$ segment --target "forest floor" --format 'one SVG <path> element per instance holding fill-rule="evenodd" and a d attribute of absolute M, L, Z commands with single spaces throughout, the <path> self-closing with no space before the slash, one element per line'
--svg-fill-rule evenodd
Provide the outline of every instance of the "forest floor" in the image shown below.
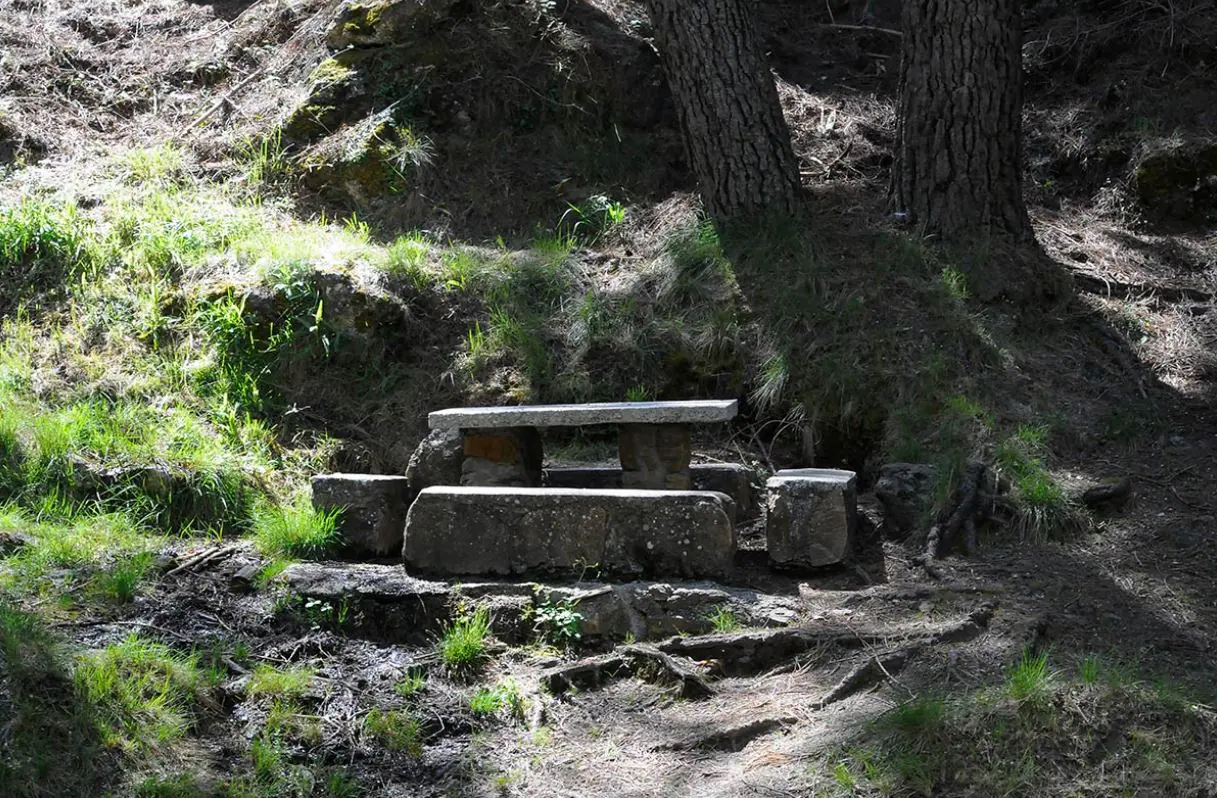
<path fill-rule="evenodd" d="M 1117 12 L 1028 10 L 1028 199 L 1041 243 L 1078 291 L 1068 303 L 1032 309 L 987 306 L 971 297 L 952 266 L 906 243 L 884 207 L 898 43 L 881 3 L 860 31 L 850 3 L 763 3 L 773 62 L 819 221 L 821 273 L 777 285 L 826 307 L 819 348 L 784 350 L 763 329 L 767 294 L 736 275 L 696 216 L 669 109 L 633 107 L 634 79 L 595 72 L 605 61 L 649 74 L 639 5 L 628 0 L 567 4 L 488 2 L 486 47 L 466 47 L 458 24 L 438 59 L 503 58 L 530 42 L 515 79 L 418 67 L 442 89 L 414 110 L 430 143 L 394 132 L 420 182 L 332 194 L 291 169 L 324 151 L 324 141 L 285 151 L 271 132 L 316 95 L 332 1 L 14 0 L 0 14 L 0 276 L 12 287 L 0 310 L 0 793 L 10 795 L 624 796 L 1217 795 L 1217 497 L 1216 237 L 1211 217 L 1186 223 L 1139 206 L 1134 176 L 1146 162 L 1213 142 L 1217 14 L 1201 2 L 1123 3 Z M 478 596 L 452 603 L 452 627 L 393 636 L 379 622 L 406 611 L 388 595 L 357 607 L 295 592 L 289 562 L 321 558 L 327 529 L 305 501 L 308 476 L 324 469 L 400 472 L 437 403 L 624 395 L 748 394 L 742 422 L 702 449 L 758 468 L 808 463 L 797 430 L 818 410 L 857 420 L 825 433 L 815 463 L 857 468 L 867 490 L 882 462 L 1007 453 L 1014 477 L 1050 475 L 1045 522 L 1023 537 L 995 524 L 974 557 L 946 557 L 930 578 L 913 543 L 869 537 L 854 563 L 813 576 L 751 578 L 754 591 L 653 640 L 575 640 L 554 613 L 572 608 L 535 599 L 519 630 L 476 628 Z M 1050 521 L 1078 488 L 1128 476 L 1133 498 L 1068 536 Z M 541 684 L 555 669 L 640 646 L 650 666 L 558 695 Z M 588 141 L 583 94 L 563 94 L 569 81 L 596 80 L 646 123 Z M 778 394 L 797 371 L 770 367 L 805 355 L 815 365 L 801 416 Z M 657 651 L 697 674 L 708 695 L 684 695 Z M 749 621 L 767 601 L 793 610 L 780 624 Z M 602 454 L 596 438 L 561 441 L 571 457 Z M 621 160 L 586 166 L 580 145 Z M 521 119 L 511 105 L 535 94 L 539 104 Z M 539 85 L 536 59 L 565 82 Z M 464 631 L 466 655 L 443 651 Z M 856 396 L 883 395 L 856 412 Z"/>

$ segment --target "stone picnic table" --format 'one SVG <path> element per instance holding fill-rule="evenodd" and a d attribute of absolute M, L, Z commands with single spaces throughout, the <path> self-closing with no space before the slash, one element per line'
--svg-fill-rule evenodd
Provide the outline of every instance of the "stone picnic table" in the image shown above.
<path fill-rule="evenodd" d="M 617 429 L 623 488 L 651 490 L 691 490 L 691 425 L 721 423 L 734 419 L 739 409 L 737 400 L 700 400 L 690 401 L 635 402 L 459 408 L 431 412 L 427 420 L 432 430 L 455 429 L 462 431 L 464 450 L 461 481 L 462 486 L 540 487 L 542 478 L 543 453 L 540 429 L 552 427 L 615 425 Z"/>

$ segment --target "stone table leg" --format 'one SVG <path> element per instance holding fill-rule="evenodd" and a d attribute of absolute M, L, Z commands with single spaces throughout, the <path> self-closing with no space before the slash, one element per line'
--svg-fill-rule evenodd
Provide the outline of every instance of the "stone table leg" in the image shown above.
<path fill-rule="evenodd" d="M 678 424 L 648 425 L 637 424 L 619 425 L 619 452 L 622 469 L 622 486 L 629 489 L 670 490 L 691 490 L 691 435 L 689 426 Z"/>
<path fill-rule="evenodd" d="M 542 467 L 543 455 L 541 438 L 536 428 L 520 427 L 497 429 L 472 429 L 464 431 L 464 457 L 461 470 L 461 486 L 540 487 L 542 482 Z"/>

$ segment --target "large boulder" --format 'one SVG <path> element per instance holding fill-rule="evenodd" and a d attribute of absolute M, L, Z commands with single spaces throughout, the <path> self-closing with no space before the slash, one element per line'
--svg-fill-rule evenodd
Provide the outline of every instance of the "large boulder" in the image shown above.
<path fill-rule="evenodd" d="M 767 482 L 767 502 L 766 533 L 769 560 L 772 567 L 781 570 L 798 570 L 821 567 L 840 563 L 852 555 L 857 524 L 856 479 L 854 472 L 826 469 L 796 469 L 779 472 Z"/>
<path fill-rule="evenodd" d="M 1147 156 L 1138 166 L 1133 177 L 1133 184 L 1144 214 L 1151 221 L 1171 229 L 1181 229 L 1207 225 L 1217 220 L 1217 143 L 1209 143 L 1201 146 L 1184 147 Z"/>
<path fill-rule="evenodd" d="M 428 487 L 446 485 L 451 486 L 460 485 L 464 455 L 463 436 L 460 430 L 454 429 L 432 430 L 429 435 L 420 442 L 411 457 L 405 473 L 410 485 L 411 503 L 417 494 Z"/>
<path fill-rule="evenodd" d="M 883 522 L 881 530 L 886 538 L 901 539 L 922 528 L 928 528 L 928 522 L 933 503 L 933 497 L 937 476 L 936 468 L 930 464 L 894 463 L 882 467 L 875 488 L 875 496 L 883 508 Z"/>
<path fill-rule="evenodd" d="M 588 573 L 618 576 L 722 577 L 732 569 L 735 550 L 732 500 L 723 494 L 686 491 L 580 490 L 548 488 L 433 487 L 422 490 L 411 507 L 407 521 L 403 557 L 407 571 L 415 575 L 492 575 L 561 574 L 577 576 Z"/>
<path fill-rule="evenodd" d="M 337 509 L 341 511 L 339 526 L 344 552 L 353 555 L 386 556 L 400 551 L 408 506 L 408 483 L 405 477 L 358 474 L 330 474 L 315 476 L 312 481 L 312 501 L 316 509 Z"/>
<path fill-rule="evenodd" d="M 326 35 L 326 43 L 331 49 L 339 50 L 351 47 L 382 46 L 406 43 L 410 39 L 425 33 L 430 28 L 447 17 L 459 0 L 347 0 L 338 9 Z"/>

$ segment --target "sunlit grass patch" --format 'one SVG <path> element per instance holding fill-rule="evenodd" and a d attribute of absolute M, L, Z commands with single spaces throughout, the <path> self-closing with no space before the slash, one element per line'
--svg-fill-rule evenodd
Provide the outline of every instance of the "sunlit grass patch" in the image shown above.
<path fill-rule="evenodd" d="M 341 540 L 337 525 L 340 513 L 336 510 L 320 510 L 313 507 L 305 496 L 292 503 L 284 505 L 266 504 L 257 513 L 255 528 L 255 540 L 262 553 L 272 556 L 307 558 L 321 557 L 331 553 L 340 545 Z"/>
<path fill-rule="evenodd" d="M 124 749 L 154 748 L 182 737 L 192 728 L 197 716 L 197 705 L 204 691 L 210 684 L 210 677 L 200 666 L 198 656 L 181 654 L 165 646 L 133 635 L 122 642 L 82 656 L 77 663 L 75 678 L 81 693 L 95 709 L 103 739 L 108 745 Z"/>

